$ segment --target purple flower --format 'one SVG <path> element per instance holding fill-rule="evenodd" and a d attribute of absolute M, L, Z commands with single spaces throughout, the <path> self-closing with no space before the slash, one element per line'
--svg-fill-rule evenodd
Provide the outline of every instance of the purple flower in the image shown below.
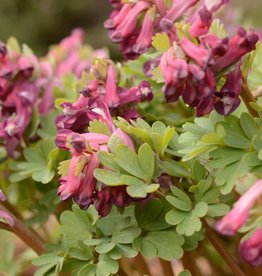
<path fill-rule="evenodd" d="M 146 13 L 146 14 L 143 21 L 141 30 L 139 35 L 137 38 L 135 43 L 132 48 L 135 53 L 141 54 L 147 51 L 151 44 L 152 37 L 154 33 L 153 18 L 152 14 L 154 11 L 153 9 L 149 9 Z"/>
<path fill-rule="evenodd" d="M 199 10 L 199 11 L 195 19 L 192 24 L 190 30 L 190 34 L 194 37 L 198 37 L 207 34 L 212 23 L 213 19 L 212 13 L 207 9 L 205 5 Z"/>
<path fill-rule="evenodd" d="M 241 243 L 239 247 L 239 252 L 242 259 L 251 264 L 254 266 L 260 266 L 262 263 L 262 227 L 261 227 L 254 231 L 254 232 L 251 237 Z"/>
<path fill-rule="evenodd" d="M 187 38 L 183 38 L 180 43 L 180 45 L 183 50 L 187 55 L 198 63 L 198 65 L 204 68 L 209 65 L 215 64 L 211 53 L 201 45 L 196 45 L 188 39 Z"/>
<path fill-rule="evenodd" d="M 224 235 L 226 235 L 230 236 L 235 235 L 240 228 L 245 224 L 249 216 L 249 213 L 251 209 L 259 197 L 261 196 L 262 192 L 262 180 L 259 180 L 245 193 L 238 200 L 234 205 L 234 207 L 227 215 L 222 218 L 222 220 L 218 221 L 216 225 L 216 230 Z"/>
<path fill-rule="evenodd" d="M 247 53 L 255 49 L 256 45 L 257 42 L 259 38 L 257 34 L 252 31 L 251 30 L 248 34 L 243 28 L 239 28 L 237 35 L 230 39 L 228 46 L 228 49 L 224 55 L 216 59 L 216 64 L 215 62 L 214 68 L 215 72 L 219 72 L 230 65 L 235 63 L 240 60 L 242 56 L 243 56 Z"/>
<path fill-rule="evenodd" d="M 241 83 L 242 85 L 241 78 L 242 74 L 241 73 L 240 64 L 239 64 L 234 71 L 233 71 L 228 74 L 227 79 L 225 84 L 222 88 L 220 92 L 221 93 L 216 93 L 217 97 L 221 98 L 220 99 L 220 100 L 216 102 L 215 107 L 216 111 L 220 114 L 225 115 L 227 115 L 234 111 L 239 105 L 241 101 L 239 97 L 241 90 Z"/>
<path fill-rule="evenodd" d="M 120 42 L 132 34 L 133 31 L 135 30 L 138 17 L 144 10 L 150 7 L 149 3 L 145 1 L 140 1 L 133 5 L 132 9 L 130 9 L 118 26 L 117 26 L 115 30 L 111 31 L 110 36 L 111 40 L 114 42 Z"/>
<path fill-rule="evenodd" d="M 168 10 L 166 15 L 161 19 L 160 26 L 165 26 L 167 21 L 172 23 L 178 19 L 181 16 L 191 7 L 195 5 L 199 0 L 176 0 L 178 1 L 174 1 L 172 7 Z M 165 30 L 165 27 L 164 28 Z"/>
<path fill-rule="evenodd" d="M 134 103 L 146 101 L 151 101 L 153 98 L 153 94 L 152 89 L 150 85 L 147 81 L 142 81 L 137 87 L 133 87 L 124 91 L 124 92 L 119 93 L 120 104 L 123 105 L 129 103 Z"/>

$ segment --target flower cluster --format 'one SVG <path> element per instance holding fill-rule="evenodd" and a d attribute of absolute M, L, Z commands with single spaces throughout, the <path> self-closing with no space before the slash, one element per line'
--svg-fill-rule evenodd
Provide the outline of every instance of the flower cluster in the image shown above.
<path fill-rule="evenodd" d="M 255 49 L 255 45 L 259 37 L 253 32 L 247 33 L 244 29 L 240 28 L 236 36 L 230 39 L 227 38 L 221 39 L 212 34 L 208 34 L 199 38 L 200 43 L 196 44 L 189 39 L 184 37 L 178 42 L 174 42 L 174 45 L 161 57 L 160 64 L 161 71 L 164 77 L 165 85 L 164 89 L 166 101 L 168 102 L 177 100 L 181 95 L 185 103 L 197 110 L 197 116 L 201 116 L 209 113 L 215 108 L 218 113 L 223 115 L 227 115 L 235 110 L 241 102 L 239 98 L 241 91 L 241 76 L 240 61 L 242 56 Z M 218 88 L 216 80 L 221 72 L 236 63 L 237 63 L 232 71 L 223 76 L 226 80 L 220 89 Z"/>
<path fill-rule="evenodd" d="M 38 98 L 38 90 L 36 84 L 33 80 L 33 75 L 34 69 L 38 62 L 37 58 L 32 54 L 29 56 L 24 54 L 20 54 L 19 52 L 9 48 L 5 45 L 1 43 L 0 56 L 1 69 L 0 72 L 0 139 L 5 141 L 8 154 L 14 157 L 14 150 L 22 137 L 24 132 L 30 121 L 34 106 Z"/>
<path fill-rule="evenodd" d="M 64 114 L 57 117 L 56 121 L 58 132 L 56 139 L 57 146 L 66 150 L 70 150 L 72 156 L 67 175 L 60 178 L 60 186 L 58 192 L 62 201 L 71 198 L 84 209 L 88 208 L 90 204 L 94 204 L 100 215 L 104 216 L 109 213 L 113 204 L 119 207 L 123 207 L 128 205 L 134 200 L 127 194 L 125 186 L 111 187 L 103 185 L 100 188 L 94 176 L 95 169 L 102 166 L 99 161 L 98 154 L 101 151 L 110 152 L 108 144 L 111 137 L 116 136 L 124 144 L 134 150 L 134 146 L 130 137 L 119 128 L 115 128 L 111 115 L 121 114 L 129 119 L 138 117 L 140 115 L 132 108 L 132 104 L 144 101 L 151 101 L 153 96 L 152 90 L 148 82 L 142 81 L 139 85 L 126 89 L 117 86 L 117 69 L 111 61 L 106 59 L 98 58 L 90 69 L 90 80 L 86 86 L 80 91 L 80 96 L 74 103 L 66 102 L 62 104 Z M 87 128 L 91 123 L 100 121 L 107 129 L 107 134 L 88 132 Z"/>
<path fill-rule="evenodd" d="M 213 19 L 213 14 L 229 0 L 207 0 L 203 1 L 193 0 L 185 0 L 171 1 L 169 7 L 164 0 L 156 0 L 154 1 L 136 1 L 121 3 L 123 1 L 113 2 L 114 10 L 104 26 L 109 29 L 109 36 L 113 42 L 120 43 L 123 55 L 128 59 L 133 59 L 146 51 L 151 47 L 152 39 L 155 33 L 159 32 L 167 34 L 171 46 L 167 52 L 145 64 L 145 72 L 148 77 L 152 77 L 152 70 L 159 65 L 165 82 L 164 93 L 167 102 L 174 102 L 181 96 L 186 104 L 197 110 L 197 117 L 209 113 L 215 108 L 221 115 L 226 115 L 234 111 L 240 103 L 239 97 L 241 90 L 241 72 L 239 68 L 242 56 L 254 49 L 259 36 L 252 31 L 247 33 L 243 28 L 239 28 L 237 34 L 231 38 L 226 37 L 222 38 L 209 32 Z M 223 77 L 227 80 L 221 88 L 217 86 L 217 78 L 221 77 L 223 70 L 238 62 L 234 70 Z M 181 36 L 176 24 L 183 17 L 182 23 L 188 30 Z M 200 6 L 196 6 L 200 2 Z"/>
<path fill-rule="evenodd" d="M 62 40 L 60 44 L 52 48 L 45 58 L 37 58 L 29 48 L 25 46 L 22 53 L 18 47 L 10 47 L 10 45 L 0 44 L 0 61 L 1 65 L 0 76 L 0 139 L 4 141 L 9 156 L 16 157 L 15 149 L 22 139 L 25 131 L 30 122 L 32 117 L 33 109 L 36 107 L 41 115 L 47 115 L 54 105 L 54 95 L 53 91 L 55 87 L 60 87 L 63 91 L 63 82 L 62 77 L 72 72 L 79 79 L 83 71 L 87 71 L 90 68 L 92 60 L 97 56 L 107 57 L 107 53 L 103 50 L 91 51 L 90 46 L 83 46 L 83 31 L 79 29 L 75 29 L 70 36 Z"/>
<path fill-rule="evenodd" d="M 74 103 L 68 102 L 64 102 L 62 106 L 64 114 L 57 117 L 56 123 L 58 129 L 70 129 L 77 132 L 83 132 L 91 121 L 95 118 L 94 111 L 101 106 L 99 106 L 101 102 L 109 109 L 112 114 L 120 115 L 127 119 L 132 119 L 140 117 L 133 105 L 139 102 L 147 101 L 151 101 L 153 97 L 152 89 L 147 81 L 142 81 L 139 85 L 129 88 L 117 87 L 117 70 L 110 60 L 101 58 L 97 58 L 90 70 L 90 80 L 86 86 L 81 89 L 79 98 Z"/>
<path fill-rule="evenodd" d="M 262 194 L 262 180 L 258 180 L 245 194 L 243 194 L 240 198 L 235 204 L 233 209 L 221 220 L 217 222 L 216 227 L 217 231 L 225 235 L 231 236 L 236 234 L 239 229 L 247 222 L 251 212 L 251 210 Z M 244 260 L 252 264 L 257 266 L 262 264 L 262 237 L 261 233 L 262 229 L 262 226 L 259 226 L 254 232 L 251 237 L 244 241 L 240 245 L 240 254 Z"/>
<path fill-rule="evenodd" d="M 39 64 L 40 70 L 40 74 L 39 78 L 37 82 L 38 88 L 43 90 L 43 97 L 40 104 L 39 108 L 41 114 L 47 114 L 49 110 L 53 107 L 54 100 L 54 96 L 53 91 L 54 87 L 59 87 L 63 90 L 63 82 L 62 84 L 63 77 L 70 73 L 76 77 L 81 78 L 82 73 L 89 70 L 93 60 L 98 56 L 105 57 L 105 59 L 108 55 L 106 51 L 98 49 L 94 50 L 89 46 L 84 44 L 84 31 L 80 29 L 76 29 L 72 31 L 71 35 L 65 38 L 57 45 L 53 46 L 45 57 L 41 59 Z"/>

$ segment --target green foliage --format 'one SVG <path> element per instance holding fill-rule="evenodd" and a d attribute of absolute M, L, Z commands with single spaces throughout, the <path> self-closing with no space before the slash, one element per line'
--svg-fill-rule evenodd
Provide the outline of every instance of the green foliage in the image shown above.
<path fill-rule="evenodd" d="M 40 127 L 37 131 L 37 134 L 42 138 L 54 139 L 57 133 L 57 130 L 54 122 L 59 113 L 56 111 L 52 111 L 46 116 L 44 116 L 40 118 L 41 129 Z"/>
<path fill-rule="evenodd" d="M 175 133 L 175 129 L 169 126 L 165 126 L 162 122 L 158 121 L 151 126 L 146 122 L 140 118 L 135 121 L 131 121 L 131 125 L 124 119 L 119 117 L 115 124 L 124 131 L 129 134 L 143 143 L 148 143 L 152 148 L 154 150 L 161 156 L 163 156 L 169 144 Z"/>
<path fill-rule="evenodd" d="M 94 120 L 89 123 L 88 131 L 91 133 L 98 133 L 106 135 L 111 136 L 111 134 L 107 126 L 104 122 L 96 120 Z"/>
<path fill-rule="evenodd" d="M 200 218 L 207 216 L 213 217 L 222 216 L 229 211 L 229 207 L 225 204 L 219 202 L 220 193 L 219 189 L 211 184 L 213 182 L 210 180 L 202 180 L 196 185 L 190 187 L 190 191 L 194 193 L 194 198 L 193 203 L 188 194 L 176 187 L 171 187 L 172 194 L 166 196 L 166 200 L 174 207 L 166 214 L 166 222 L 172 225 L 176 225 L 176 230 L 178 234 L 187 236 L 191 236 L 195 233 L 201 230 L 202 224 Z"/>
<path fill-rule="evenodd" d="M 215 35 L 219 38 L 222 39 L 228 36 L 228 35 L 225 29 L 223 24 L 222 23 L 219 19 L 214 19 L 211 26 L 209 31 L 210 33 Z"/>
<path fill-rule="evenodd" d="M 10 169 L 16 172 L 10 175 L 10 181 L 14 182 L 18 182 L 30 177 L 32 177 L 35 181 L 40 182 L 44 184 L 49 183 L 53 178 L 55 174 L 55 169 L 57 164 L 57 160 L 59 152 L 59 149 L 55 147 L 54 142 L 49 139 L 43 139 L 34 145 L 25 149 L 23 153 L 25 161 L 19 161 L 10 163 Z"/>
<path fill-rule="evenodd" d="M 156 35 L 152 37 L 152 44 L 153 46 L 158 52 L 163 54 L 164 53 L 170 48 L 170 41 L 168 35 L 165 33 L 157 33 Z"/>
<path fill-rule="evenodd" d="M 150 146 L 145 142 L 139 149 L 137 154 L 126 145 L 122 144 L 116 145 L 114 154 L 104 152 L 100 152 L 98 156 L 101 163 L 106 167 L 112 170 L 102 169 L 96 169 L 94 175 L 98 181 L 110 186 L 114 186 L 127 185 L 127 192 L 130 196 L 135 197 L 142 198 L 146 197 L 147 193 L 151 193 L 155 191 L 159 188 L 159 184 L 153 183 L 152 185 L 152 180 L 154 175 L 155 169 L 155 157 L 153 152 Z"/>
<path fill-rule="evenodd" d="M 213 113 L 207 118 L 195 119 L 195 123 L 186 123 L 182 128 L 186 131 L 180 136 L 179 140 L 184 149 L 178 151 L 184 155 L 183 159 L 188 160 L 196 157 L 201 159 L 206 169 L 215 176 L 215 182 L 220 188 L 221 193 L 228 194 L 233 188 L 237 179 L 244 176 L 249 172 L 261 175 L 262 169 L 262 163 L 260 159 L 260 152 L 262 144 L 262 139 L 261 118 L 257 119 L 252 118 L 248 113 L 242 113 L 240 118 L 233 115 L 228 116 L 224 118 Z"/>

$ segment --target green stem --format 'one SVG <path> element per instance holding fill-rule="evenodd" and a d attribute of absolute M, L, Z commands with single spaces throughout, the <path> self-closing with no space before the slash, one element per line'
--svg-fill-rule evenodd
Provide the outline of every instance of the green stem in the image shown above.
<path fill-rule="evenodd" d="M 203 224 L 206 230 L 206 235 L 209 240 L 217 251 L 223 258 L 229 267 L 236 276 L 245 276 L 245 273 L 240 268 L 232 257 L 226 250 L 224 247 L 217 238 L 213 231 L 208 224 L 205 219 L 202 219 Z"/>
<path fill-rule="evenodd" d="M 39 255 L 41 255 L 44 251 L 44 243 L 40 236 L 34 231 L 26 226 L 27 225 L 24 225 L 22 221 L 8 211 L 4 206 L 0 205 L 0 209 L 10 214 L 11 215 L 14 222 L 14 226 L 12 227 L 5 223 L 0 222 L 0 228 L 9 231 L 13 233 L 17 236 L 23 241 Z"/>
<path fill-rule="evenodd" d="M 243 79 L 242 89 L 241 96 L 242 99 L 251 115 L 254 117 L 259 117 L 259 116 L 258 112 L 254 109 L 252 107 L 250 104 L 252 102 L 256 102 L 256 100 L 254 96 L 250 90 L 247 83 L 247 80 Z"/>

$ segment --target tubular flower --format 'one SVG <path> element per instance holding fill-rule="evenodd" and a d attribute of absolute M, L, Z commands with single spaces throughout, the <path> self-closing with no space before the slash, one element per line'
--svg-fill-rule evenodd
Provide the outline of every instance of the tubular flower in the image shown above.
<path fill-rule="evenodd" d="M 107 119 L 110 115 L 109 111 L 115 113 L 121 111 L 121 108 L 125 106 L 124 113 L 120 113 L 119 115 L 123 115 L 127 112 L 127 108 L 132 107 L 132 104 L 144 101 L 151 101 L 153 97 L 152 89 L 147 81 L 143 81 L 137 86 L 126 89 L 117 86 L 117 72 L 115 67 L 111 62 L 104 59 L 97 59 L 95 64 L 90 69 L 92 80 L 80 91 L 80 95 L 75 103 L 66 102 L 61 105 L 63 109 L 64 114 L 57 117 L 56 124 L 58 129 L 70 129 L 77 132 L 83 132 L 88 125 L 90 121 L 96 119 L 104 121 L 108 126 L 110 130 L 112 124 Z M 105 111 L 109 114 L 104 114 Z"/>
<path fill-rule="evenodd" d="M 213 22 L 214 14 L 230 0 L 175 0 L 168 4 L 163 0 L 151 1 L 141 1 L 129 3 L 119 4 L 105 24 L 113 41 L 120 44 L 121 51 L 126 59 L 133 59 L 144 53 L 151 45 L 152 36 L 156 33 L 164 33 L 168 36 L 170 48 L 153 59 L 146 62 L 143 69 L 147 77 L 152 77 L 154 69 L 158 67 L 161 71 L 165 84 L 163 90 L 167 102 L 175 102 L 181 96 L 188 105 L 196 109 L 197 116 L 202 116 L 211 112 L 215 108 L 221 115 L 227 115 L 234 111 L 240 104 L 239 93 L 239 84 L 241 84 L 241 71 L 226 75 L 226 84 L 219 93 L 215 80 L 221 77 L 223 70 L 234 64 L 239 67 L 242 57 L 254 49 L 259 36 L 252 31 L 246 32 L 243 28 L 239 28 L 237 35 L 231 38 L 227 37 L 221 38 L 209 31 Z M 132 26 L 124 33 L 123 23 L 129 15 L 132 15 Z M 181 24 L 185 26 L 188 24 L 189 34 L 181 34 Z M 143 42 L 139 48 L 138 42 L 141 38 Z"/>
<path fill-rule="evenodd" d="M 255 231 L 250 238 L 242 242 L 239 247 L 239 252 L 242 259 L 251 264 L 254 266 L 260 266 L 262 263 L 262 227 L 261 227 L 256 230 Z"/>
<path fill-rule="evenodd" d="M 169 102 L 176 101 L 180 95 L 190 107 L 196 108 L 197 116 L 201 116 L 209 113 L 215 108 L 217 112 L 223 115 L 227 115 L 234 111 L 240 104 L 241 80 L 240 62 L 239 61 L 234 70 L 225 76 L 226 82 L 218 94 L 215 78 L 220 71 L 235 63 L 245 54 L 253 49 L 258 38 L 253 32 L 248 33 L 240 31 L 242 36 L 241 43 L 235 41 L 240 41 L 240 37 L 231 39 L 220 39 L 213 35 L 208 35 L 204 37 L 199 45 L 195 44 L 187 38 L 182 38 L 179 44 L 179 56 L 176 52 L 177 47 L 172 47 L 165 53 L 161 56 L 160 63 L 160 67 L 165 83 L 164 89 L 166 101 Z M 232 47 L 233 43 L 239 45 L 239 43 L 244 46 L 242 48 Z M 225 58 L 229 51 L 233 54 L 229 57 Z"/>
<path fill-rule="evenodd" d="M 63 149 L 70 150 L 72 157 L 69 166 L 67 175 L 60 177 L 60 186 L 58 190 L 61 199 L 64 200 L 71 198 L 83 209 L 89 208 L 90 204 L 94 204 L 101 217 L 107 215 L 110 211 L 113 204 L 120 207 L 126 206 L 132 202 L 132 198 L 127 194 L 125 186 L 113 187 L 103 186 L 98 189 L 96 180 L 94 177 L 94 170 L 102 166 L 98 158 L 98 153 L 101 151 L 109 152 L 108 141 L 109 143 L 110 136 L 93 132 L 79 134 L 71 131 L 72 130 L 59 130 L 56 139 L 57 146 Z M 97 108 L 94 112 L 100 113 L 104 118 L 107 117 L 107 122 L 110 127 L 111 135 L 117 136 L 123 143 L 133 150 L 135 149 L 133 142 L 129 136 L 121 130 L 114 127 L 111 116 L 105 104 L 104 106 L 105 110 L 99 109 Z"/>
<path fill-rule="evenodd" d="M 83 44 L 84 32 L 80 29 L 76 29 L 72 31 L 71 35 L 63 39 L 59 44 L 52 47 L 47 55 L 40 61 L 39 70 L 39 76 L 37 81 L 37 85 L 39 89 L 44 91 L 42 100 L 39 106 L 39 110 L 41 114 L 47 115 L 49 110 L 53 108 L 54 100 L 54 96 L 53 91 L 55 87 L 59 87 L 63 91 L 63 86 L 62 77 L 68 74 L 74 74 L 77 78 L 81 78 L 82 73 L 85 71 L 87 72 L 91 67 L 93 60 L 99 56 L 105 58 L 109 57 L 105 50 L 83 51 L 86 47 L 90 47 Z"/>
<path fill-rule="evenodd" d="M 202 5 L 189 19 L 192 25 L 190 31 L 193 36 L 198 36 L 206 34 L 211 26 L 213 15 L 222 5 L 226 4 L 230 0 L 208 0 L 204 1 L 194 0 L 183 0 L 169 1 L 172 3 L 162 0 L 152 0 L 150 1 L 144 0 L 142 1 L 132 1 L 128 2 L 118 1 L 116 5 L 116 1 L 110 1 L 114 9 L 108 20 L 105 21 L 104 25 L 109 31 L 109 38 L 114 42 L 120 44 L 121 51 L 126 59 L 134 59 L 148 50 L 151 46 L 152 38 L 155 33 L 164 31 L 172 38 L 178 39 L 174 25 L 181 18 L 189 15 L 192 7 L 196 6 L 199 2 L 203 2 Z"/>
<path fill-rule="evenodd" d="M 217 222 L 216 227 L 217 231 L 225 235 L 231 236 L 236 234 L 239 229 L 245 224 L 249 216 L 250 211 L 259 197 L 261 196 L 262 192 L 262 180 L 258 180 L 245 194 L 243 194 L 240 198 L 235 204 L 233 209 L 221 220 Z"/>
<path fill-rule="evenodd" d="M 24 132 L 30 121 L 34 106 L 38 98 L 38 90 L 32 77 L 35 64 L 37 63 L 37 59 L 33 54 L 29 57 L 11 50 L 7 50 L 6 46 L 2 45 L 0 64 L 1 62 L 0 76 L 0 140 L 3 140 L 8 152 L 9 156 L 16 156 L 15 150 L 21 139 L 24 133 Z"/>

